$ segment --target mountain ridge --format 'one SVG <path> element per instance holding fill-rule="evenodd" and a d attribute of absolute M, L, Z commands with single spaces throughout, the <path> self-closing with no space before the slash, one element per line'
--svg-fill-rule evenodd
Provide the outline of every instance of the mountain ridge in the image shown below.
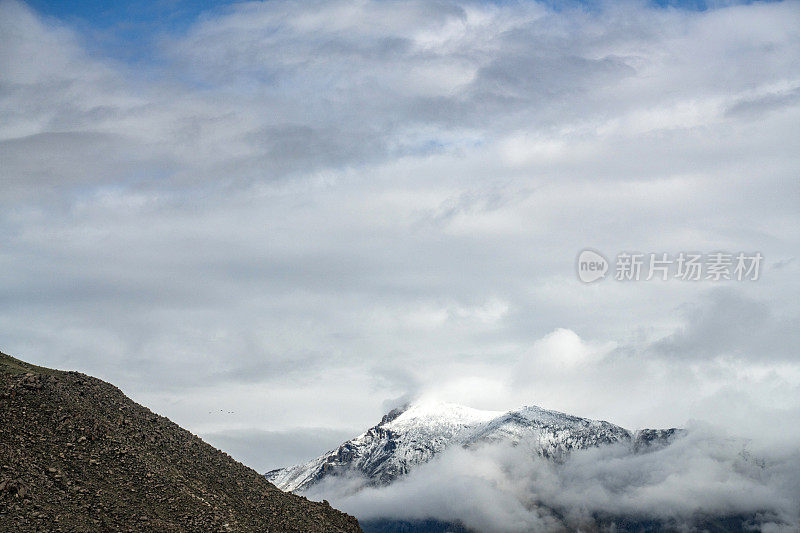
<path fill-rule="evenodd" d="M 682 430 L 675 428 L 632 431 L 605 421 L 587 419 L 532 405 L 509 411 L 483 411 L 455 404 L 432 402 L 409 403 L 384 415 L 379 423 L 358 436 L 345 442 L 335 449 L 305 463 L 266 472 L 265 477 L 283 490 L 303 492 L 330 476 L 354 475 L 363 477 L 369 485 L 385 485 L 406 474 L 413 468 L 428 461 L 451 446 L 471 447 L 484 443 L 503 441 L 515 446 L 522 445 L 530 446 L 532 453 L 557 461 L 573 450 L 615 443 L 627 443 L 634 453 L 650 446 L 666 443 Z"/>

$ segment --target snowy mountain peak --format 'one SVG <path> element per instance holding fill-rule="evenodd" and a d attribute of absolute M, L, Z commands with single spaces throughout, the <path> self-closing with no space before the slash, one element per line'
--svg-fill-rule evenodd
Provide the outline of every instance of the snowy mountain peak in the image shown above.
<path fill-rule="evenodd" d="M 369 484 L 386 484 L 407 473 L 412 468 L 427 461 L 451 446 L 469 447 L 487 442 L 505 442 L 514 446 L 523 445 L 533 453 L 556 460 L 573 450 L 621 442 L 631 445 L 632 451 L 669 438 L 676 430 L 645 430 L 636 434 L 610 423 L 577 417 L 535 406 L 528 406 L 508 412 L 479 410 L 456 404 L 427 401 L 420 401 L 392 410 L 384 416 L 379 424 L 320 457 L 301 465 L 270 471 L 265 476 L 282 490 L 303 491 L 330 476 L 354 475 L 363 477 Z"/>
<path fill-rule="evenodd" d="M 381 425 L 386 428 L 398 429 L 427 426 L 436 427 L 441 425 L 452 426 L 461 426 L 472 425 L 487 422 L 503 414 L 503 412 L 479 410 L 457 404 L 432 401 L 420 401 L 412 404 L 408 404 L 401 408 L 390 411 L 382 420 Z"/>

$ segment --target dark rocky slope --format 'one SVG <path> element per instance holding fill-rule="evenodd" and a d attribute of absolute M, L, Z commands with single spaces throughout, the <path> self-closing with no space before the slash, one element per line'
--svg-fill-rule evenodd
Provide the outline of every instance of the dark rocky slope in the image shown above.
<path fill-rule="evenodd" d="M 326 502 L 318 503 L 279 490 L 258 474 L 175 424 L 128 399 L 117 387 L 77 372 L 56 371 L 25 363 L 0 353 L 0 531 L 147 531 L 170 532 L 361 532 L 356 519 L 332 509 Z"/>

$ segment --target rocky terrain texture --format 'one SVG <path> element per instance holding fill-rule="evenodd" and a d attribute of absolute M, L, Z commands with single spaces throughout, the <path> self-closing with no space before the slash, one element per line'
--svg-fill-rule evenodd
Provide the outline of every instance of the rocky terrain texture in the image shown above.
<path fill-rule="evenodd" d="M 0 353 L 0 531 L 95 532 L 109 531 L 152 532 L 361 532 L 356 519 L 333 509 L 326 502 L 318 503 L 281 491 L 258 474 L 165 418 L 133 402 L 114 386 L 83 374 L 45 369 Z"/>
<path fill-rule="evenodd" d="M 393 410 L 383 417 L 380 423 L 334 450 L 307 463 L 268 472 L 265 477 L 282 489 L 290 491 L 305 491 L 329 476 L 357 474 L 375 485 L 385 485 L 406 474 L 412 468 L 428 461 L 450 446 L 468 447 L 489 442 L 505 442 L 515 446 L 524 446 L 534 454 L 558 461 L 571 451 L 615 443 L 629 444 L 632 454 L 655 445 L 665 445 L 680 429 L 648 429 L 634 432 L 604 421 L 591 420 L 531 406 L 508 412 L 478 410 L 459 405 L 443 403 L 417 403 Z"/>

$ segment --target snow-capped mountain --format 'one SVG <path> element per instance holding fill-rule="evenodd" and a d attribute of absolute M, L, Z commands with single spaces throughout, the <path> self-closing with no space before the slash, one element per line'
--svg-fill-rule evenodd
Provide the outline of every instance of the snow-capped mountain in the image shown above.
<path fill-rule="evenodd" d="M 394 409 L 384 416 L 380 423 L 328 453 L 306 463 L 271 471 L 266 474 L 267 479 L 285 491 L 304 491 L 328 476 L 352 474 L 362 476 L 373 484 L 387 484 L 406 473 L 415 466 L 426 462 L 445 449 L 454 446 L 470 447 L 482 443 L 503 441 L 515 446 L 525 446 L 534 454 L 557 460 L 573 450 L 620 442 L 630 446 L 633 452 L 654 442 L 666 442 L 677 430 L 645 430 L 634 432 L 604 421 L 590 420 L 532 406 L 506 412 L 478 410 L 455 404 L 421 402 Z"/>

